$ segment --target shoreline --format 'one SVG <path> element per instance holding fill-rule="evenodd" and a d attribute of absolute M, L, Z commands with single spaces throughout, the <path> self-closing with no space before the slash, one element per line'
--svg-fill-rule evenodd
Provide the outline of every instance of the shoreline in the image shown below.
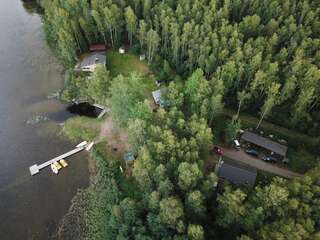
<path fill-rule="evenodd" d="M 88 164 L 89 178 L 89 186 L 85 188 L 78 188 L 76 193 L 71 199 L 69 208 L 64 216 L 61 218 L 55 231 L 51 238 L 54 239 L 84 239 L 85 237 L 86 231 L 82 230 L 86 228 L 85 218 L 86 210 L 88 207 L 88 195 L 90 195 L 89 190 L 94 187 L 94 183 L 97 175 L 98 174 L 97 169 L 94 158 L 90 154 L 87 159 Z"/>

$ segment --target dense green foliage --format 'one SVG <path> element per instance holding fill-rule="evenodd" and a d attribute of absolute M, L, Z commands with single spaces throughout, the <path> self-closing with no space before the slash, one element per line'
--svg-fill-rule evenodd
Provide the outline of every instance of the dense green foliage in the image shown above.
<path fill-rule="evenodd" d="M 229 232 L 227 239 L 234 239 L 237 235 L 244 239 L 306 239 L 315 240 L 319 239 L 320 187 L 320 170 L 316 168 L 303 178 L 291 181 L 274 178 L 270 184 L 258 186 L 252 190 L 227 187 L 215 198 L 216 191 L 215 186 L 217 179 L 213 173 L 203 174 L 200 146 L 212 137 L 210 130 L 205 127 L 205 123 L 199 119 L 193 118 L 191 122 L 180 129 L 180 134 L 174 133 L 172 127 L 183 120 L 183 115 L 175 110 L 168 112 L 161 110 L 154 116 L 155 124 L 148 127 L 145 137 L 146 144 L 141 150 L 134 167 L 134 176 L 137 182 L 131 182 L 129 186 L 137 191 L 137 183 L 142 195 L 126 195 L 127 190 L 123 189 L 123 181 L 127 181 L 118 168 L 120 163 L 104 157 L 104 143 L 97 145 L 92 156 L 96 159 L 99 172 L 95 185 L 88 190 L 90 194 L 85 213 L 85 232 L 80 234 L 87 239 L 222 239 L 224 229 Z M 191 137 L 191 132 L 195 133 L 196 138 Z M 69 230 L 70 234 L 76 234 Z M 161 128 L 167 129 L 162 132 Z"/>
<path fill-rule="evenodd" d="M 122 185 L 125 178 L 119 171 L 119 163 L 103 159 L 102 153 L 96 156 L 101 171 L 97 193 L 93 194 L 87 220 L 88 239 L 195 239 L 222 239 L 226 232 L 230 238 L 251 239 L 320 239 L 320 203 L 319 168 L 302 179 L 290 181 L 278 179 L 250 190 L 239 188 L 226 187 L 218 191 L 216 174 L 205 168 L 205 161 L 213 136 L 210 126 L 215 126 L 225 106 L 236 109 L 233 119 L 227 123 L 226 138 L 230 142 L 240 127 L 239 114 L 245 109 L 259 116 L 258 128 L 266 117 L 282 125 L 296 128 L 311 135 L 318 136 L 320 131 L 320 69 L 320 1 L 303 0 L 139 0 L 43 0 L 45 29 L 48 40 L 55 46 L 67 66 L 73 66 L 79 53 L 86 51 L 89 44 L 103 41 L 110 46 L 130 45 L 133 51 L 146 54 L 147 62 L 160 70 L 161 79 L 167 78 L 168 86 L 164 94 L 168 104 L 165 109 L 161 108 L 153 113 L 146 98 L 150 93 L 143 76 L 135 73 L 117 75 L 117 70 L 111 76 L 102 66 L 92 77 L 69 75 L 64 95 L 67 100 L 84 96 L 93 101 L 112 105 L 112 119 L 121 126 L 127 128 L 129 135 L 128 140 L 137 155 L 132 171 L 133 181 Z M 82 130 L 79 134 L 72 130 L 76 136 L 87 135 Z M 183 78 L 176 77 L 172 82 L 174 73 L 180 74 Z M 120 186 L 129 186 L 130 191 Z M 138 194 L 127 194 L 133 190 Z"/>
<path fill-rule="evenodd" d="M 161 110 L 154 116 L 153 123 L 146 128 L 145 134 L 136 136 L 135 140 L 139 141 L 142 136 L 145 143 L 139 150 L 138 158 L 134 164 L 133 175 L 141 195 L 127 196 L 121 187 L 121 181 L 126 178 L 120 174 L 118 162 L 110 160 L 102 159 L 103 143 L 97 146 L 94 157 L 98 160 L 99 171 L 103 171 L 99 176 L 100 186 L 96 194 L 96 198 L 92 199 L 92 208 L 88 214 L 90 239 L 204 239 L 205 232 L 212 232 L 210 228 L 214 223 L 210 214 L 214 196 L 217 179 L 214 173 L 203 174 L 203 151 L 202 147 L 211 141 L 212 134 L 204 119 L 193 117 L 188 124 L 180 124 L 186 121 L 183 113 L 175 109 L 168 112 Z M 177 125 L 180 125 L 178 133 L 175 129 Z"/>
<path fill-rule="evenodd" d="M 118 125 L 122 126 L 126 126 L 129 119 L 133 119 L 137 118 L 148 119 L 151 117 L 151 109 L 147 103 L 143 101 L 145 98 L 145 93 L 146 87 L 144 87 L 144 80 L 142 76 L 137 74 L 138 73 L 134 73 L 127 77 L 120 75 L 113 80 L 110 91 L 111 93 L 110 103 L 112 107 L 112 111 L 111 113 L 112 117 Z"/>
<path fill-rule="evenodd" d="M 137 46 L 141 51 L 146 53 L 149 63 L 163 58 L 182 75 L 187 76 L 197 68 L 201 68 L 205 75 L 209 80 L 209 86 L 213 87 L 212 81 L 222 81 L 225 89 L 223 96 L 225 104 L 241 110 L 246 109 L 251 112 L 260 112 L 261 119 L 268 117 L 280 124 L 299 129 L 313 135 L 319 134 L 320 127 L 316 123 L 320 120 L 319 105 L 320 73 L 319 69 L 320 55 L 320 18 L 319 1 L 277 0 L 240 0 L 234 1 L 210 0 L 181 0 L 177 1 L 143 0 L 124 0 L 120 1 L 104 0 L 65 0 L 43 0 L 42 4 L 45 10 L 45 27 L 48 39 L 55 44 L 65 62 L 72 65 L 75 61 L 78 52 L 85 51 L 90 43 L 102 41 L 109 45 L 118 46 L 124 42 L 123 33 L 127 32 L 128 44 Z M 208 98 L 208 102 L 214 101 Z"/>
<path fill-rule="evenodd" d="M 256 187 L 253 192 L 248 194 L 238 189 L 234 191 L 228 187 L 223 194 L 218 197 L 218 215 L 217 224 L 226 227 L 240 227 L 247 233 L 245 234 L 255 239 L 307 239 L 314 240 L 319 239 L 320 209 L 320 195 L 319 168 L 316 168 L 305 177 L 301 179 L 290 182 L 280 179 L 274 178 L 271 184 L 263 187 Z"/>
<path fill-rule="evenodd" d="M 82 99 L 86 99 L 90 102 L 100 103 L 98 104 L 106 105 L 110 96 L 110 89 L 112 78 L 109 74 L 104 65 L 98 65 L 95 71 L 92 76 L 90 76 L 83 74 L 76 74 L 71 70 L 67 71 L 65 75 L 65 85 L 62 94 L 62 99 L 66 101 L 70 101 Z"/>

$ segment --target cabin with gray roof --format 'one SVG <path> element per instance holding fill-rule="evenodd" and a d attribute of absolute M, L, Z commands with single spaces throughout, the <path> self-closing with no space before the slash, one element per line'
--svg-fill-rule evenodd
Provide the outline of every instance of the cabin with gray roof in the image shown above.
<path fill-rule="evenodd" d="M 267 138 L 263 137 L 251 132 L 246 131 L 242 134 L 241 139 L 241 140 L 255 145 L 262 148 L 274 153 L 275 154 L 283 158 L 287 157 L 286 156 L 288 147 L 284 145 Z"/>
<path fill-rule="evenodd" d="M 76 65 L 75 70 L 77 71 L 90 72 L 94 72 L 95 69 L 98 64 L 101 64 L 105 65 L 106 61 L 106 56 L 104 52 L 93 52 L 83 57 L 83 59 Z"/>
<path fill-rule="evenodd" d="M 216 173 L 220 180 L 226 180 L 234 184 L 239 185 L 243 185 L 254 186 L 255 184 L 256 179 L 257 175 L 257 169 L 254 168 L 246 165 L 240 164 L 233 162 L 228 162 L 224 160 L 220 160 L 216 167 Z"/>
<path fill-rule="evenodd" d="M 166 88 L 162 88 L 152 92 L 152 96 L 154 100 L 155 103 L 161 107 L 167 107 L 169 105 L 168 101 L 165 100 L 163 96 L 166 90 Z"/>

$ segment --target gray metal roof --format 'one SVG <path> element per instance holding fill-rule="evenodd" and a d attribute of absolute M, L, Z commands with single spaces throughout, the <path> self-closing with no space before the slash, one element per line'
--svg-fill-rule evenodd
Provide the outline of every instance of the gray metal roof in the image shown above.
<path fill-rule="evenodd" d="M 135 160 L 135 157 L 133 152 L 129 152 L 125 154 L 123 158 L 126 162 L 129 162 Z"/>
<path fill-rule="evenodd" d="M 106 57 L 104 53 L 98 52 L 94 52 L 92 53 L 91 53 L 87 56 L 83 58 L 81 62 L 79 63 L 77 67 L 80 69 L 83 69 L 81 68 L 86 67 L 98 64 L 105 64 L 106 60 Z"/>
<path fill-rule="evenodd" d="M 262 147 L 278 154 L 282 156 L 286 156 L 287 148 L 287 146 L 281 144 L 273 141 L 269 139 L 250 132 L 247 132 L 247 131 L 242 134 L 241 139 L 248 142 L 252 143 L 258 146 Z"/>
<path fill-rule="evenodd" d="M 152 94 L 154 100 L 156 104 L 160 104 L 161 98 L 162 97 L 161 94 L 162 94 L 160 88 L 159 90 L 153 91 Z"/>
<path fill-rule="evenodd" d="M 225 179 L 235 184 L 243 184 L 247 185 L 254 186 L 257 174 L 257 170 L 254 168 L 234 163 L 230 163 L 228 162 L 222 161 L 218 169 L 218 174 L 219 178 Z"/>

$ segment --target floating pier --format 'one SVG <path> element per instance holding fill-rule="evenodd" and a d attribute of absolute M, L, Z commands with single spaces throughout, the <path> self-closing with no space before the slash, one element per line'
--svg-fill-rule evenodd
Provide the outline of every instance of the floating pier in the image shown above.
<path fill-rule="evenodd" d="M 71 156 L 85 149 L 89 146 L 91 146 L 89 150 L 90 150 L 93 145 L 93 143 L 89 143 L 88 145 L 87 141 L 85 145 L 78 144 L 80 145 L 77 146 L 80 146 L 72 150 L 57 157 L 50 160 L 39 165 L 36 164 L 29 167 L 30 173 L 32 176 L 40 172 L 40 170 L 51 165 L 52 164 L 70 156 Z"/>

